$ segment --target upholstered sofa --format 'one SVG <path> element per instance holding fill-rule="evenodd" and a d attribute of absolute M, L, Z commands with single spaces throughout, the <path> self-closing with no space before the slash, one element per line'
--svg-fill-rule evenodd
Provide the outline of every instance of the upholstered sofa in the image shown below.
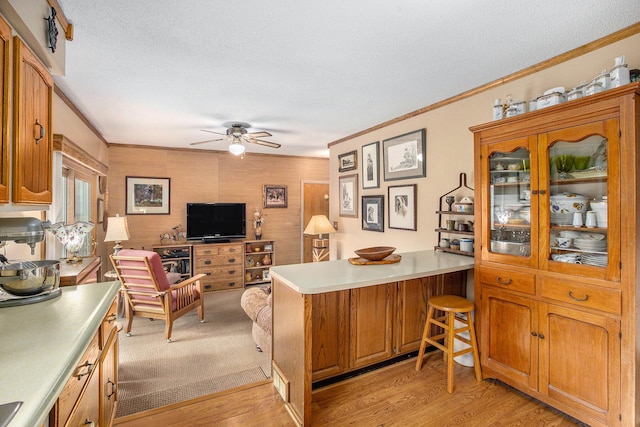
<path fill-rule="evenodd" d="M 246 289 L 241 298 L 241 306 L 246 313 L 253 322 L 252 329 L 252 337 L 259 351 L 271 355 L 272 343 L 272 300 L 270 288 L 256 287 Z"/>

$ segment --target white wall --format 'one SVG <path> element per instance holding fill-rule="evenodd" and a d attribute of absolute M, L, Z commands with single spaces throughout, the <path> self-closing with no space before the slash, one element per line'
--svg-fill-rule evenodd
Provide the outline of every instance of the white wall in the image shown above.
<path fill-rule="evenodd" d="M 630 68 L 640 68 L 640 35 L 636 35 L 558 65 L 443 107 L 386 127 L 330 147 L 330 200 L 339 201 L 338 176 L 351 174 L 357 171 L 338 173 L 338 155 L 357 149 L 359 162 L 362 146 L 375 141 L 380 141 L 381 169 L 383 164 L 382 141 L 422 128 L 426 128 L 426 177 L 415 179 L 384 182 L 382 170 L 380 188 L 362 190 L 360 164 L 358 164 L 359 186 L 359 199 L 364 195 L 385 195 L 385 233 L 361 230 L 361 217 L 355 218 L 339 217 L 338 203 L 331 203 L 330 221 L 338 220 L 339 231 L 331 235 L 331 259 L 343 259 L 352 257 L 355 249 L 372 246 L 387 245 L 396 247 L 398 252 L 431 249 L 437 244 L 437 214 L 439 196 L 458 186 L 459 173 L 466 172 L 469 186 L 473 187 L 473 136 L 468 127 L 491 121 L 492 117 L 491 105 L 494 98 L 504 99 L 507 94 L 527 100 L 553 87 L 564 86 L 569 90 L 583 81 L 589 81 L 604 69 L 612 69 L 616 56 L 625 55 Z M 400 185 L 417 183 L 417 231 L 388 229 L 388 185 Z"/>

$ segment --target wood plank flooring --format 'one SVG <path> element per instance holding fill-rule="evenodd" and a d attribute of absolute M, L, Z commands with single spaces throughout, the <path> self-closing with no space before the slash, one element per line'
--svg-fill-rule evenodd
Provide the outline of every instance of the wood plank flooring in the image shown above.
<path fill-rule="evenodd" d="M 490 380 L 476 382 L 473 369 L 456 365 L 454 394 L 448 394 L 446 390 L 446 368 L 440 352 L 427 354 L 421 371 L 415 371 L 415 358 L 314 391 L 312 404 L 313 426 L 481 426 L 551 426 L 558 427 L 585 426 L 566 415 L 544 405 L 498 382 Z M 115 427 L 129 427 L 163 426 L 168 427 L 231 426 L 295 426 L 271 383 L 262 383 L 217 394 L 178 405 L 158 409 L 116 420 Z"/>

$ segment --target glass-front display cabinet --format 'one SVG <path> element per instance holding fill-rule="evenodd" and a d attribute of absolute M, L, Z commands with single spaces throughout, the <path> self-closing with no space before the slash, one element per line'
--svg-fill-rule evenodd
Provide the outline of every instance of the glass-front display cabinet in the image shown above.
<path fill-rule="evenodd" d="M 608 205 L 619 200 L 619 172 L 616 161 L 609 164 L 608 157 L 617 155 L 617 140 L 611 145 L 611 139 L 617 139 L 617 124 L 609 120 L 501 142 L 483 147 L 483 167 L 486 178 L 483 205 L 485 209 L 483 232 L 490 244 L 483 247 L 482 255 L 486 260 L 612 280 L 616 280 L 619 268 L 608 268 L 619 263 L 619 249 L 610 244 L 610 234 L 619 231 L 619 220 L 609 214 Z"/>

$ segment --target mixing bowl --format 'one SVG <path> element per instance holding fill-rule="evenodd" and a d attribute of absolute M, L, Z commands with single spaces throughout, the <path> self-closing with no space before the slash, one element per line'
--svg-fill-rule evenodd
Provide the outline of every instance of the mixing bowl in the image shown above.
<path fill-rule="evenodd" d="M 0 266 L 0 286 L 7 292 L 13 295 L 20 296 L 26 296 L 35 295 L 45 291 L 55 289 L 59 287 L 60 280 L 59 261 L 49 260 L 44 260 L 40 261 L 28 261 L 12 262 Z"/>

